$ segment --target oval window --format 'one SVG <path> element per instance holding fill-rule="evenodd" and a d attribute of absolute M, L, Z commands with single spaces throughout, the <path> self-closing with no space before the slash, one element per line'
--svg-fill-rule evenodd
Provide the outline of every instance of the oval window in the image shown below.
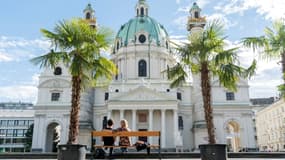
<path fill-rule="evenodd" d="M 61 75 L 62 73 L 62 69 L 60 67 L 56 67 L 54 71 L 54 75 Z"/>
<path fill-rule="evenodd" d="M 140 43 L 144 43 L 146 40 L 146 39 L 145 35 L 140 35 L 139 37 L 139 41 Z"/>

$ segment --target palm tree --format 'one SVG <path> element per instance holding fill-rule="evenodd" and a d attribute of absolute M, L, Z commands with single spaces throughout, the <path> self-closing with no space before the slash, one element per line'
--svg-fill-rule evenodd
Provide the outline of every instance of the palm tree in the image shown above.
<path fill-rule="evenodd" d="M 274 59 L 281 59 L 282 70 L 283 76 L 283 84 L 279 85 L 278 88 L 284 98 L 285 94 L 285 27 L 284 20 L 277 20 L 272 24 L 272 28 L 266 27 L 264 31 L 265 35 L 258 37 L 247 37 L 242 40 L 242 42 L 246 47 L 253 48 L 254 51 L 258 50 L 261 51 L 261 54 L 263 58 Z"/>
<path fill-rule="evenodd" d="M 216 144 L 214 127 L 213 118 L 213 109 L 211 105 L 212 100 L 211 97 L 211 80 L 213 77 L 217 77 L 221 85 L 230 90 L 237 91 L 236 84 L 240 78 L 245 78 L 253 75 L 255 70 L 256 62 L 254 61 L 250 67 L 246 69 L 238 65 L 239 63 L 237 55 L 237 48 L 233 48 L 225 49 L 226 45 L 225 41 L 226 37 L 224 35 L 223 30 L 223 26 L 217 19 L 206 25 L 206 29 L 195 34 L 188 38 L 190 42 L 182 45 L 176 45 L 178 59 L 179 58 L 181 63 L 177 63 L 174 67 L 168 69 L 168 76 L 172 81 L 171 87 L 179 86 L 181 84 L 186 81 L 190 74 L 189 68 L 191 69 L 192 73 L 200 75 L 201 81 L 201 85 L 203 100 L 203 104 L 207 129 L 209 140 L 209 144 Z"/>
<path fill-rule="evenodd" d="M 40 64 L 40 67 L 49 67 L 54 68 L 60 63 L 65 64 L 71 74 L 72 88 L 71 108 L 70 117 L 69 135 L 67 144 L 78 144 L 77 138 L 79 133 L 79 121 L 80 101 L 80 97 L 82 89 L 90 84 L 96 85 L 96 81 L 99 77 L 103 77 L 107 79 L 111 79 L 116 72 L 116 68 L 114 64 L 106 58 L 100 55 L 101 49 L 107 49 L 109 45 L 110 32 L 105 29 L 99 30 L 95 28 L 90 27 L 88 23 L 84 20 L 80 19 L 74 19 L 70 21 L 62 21 L 58 23 L 55 27 L 53 32 L 43 29 L 41 31 L 46 38 L 51 41 L 53 49 L 48 53 L 42 56 L 37 57 L 30 60 L 37 65 Z"/>

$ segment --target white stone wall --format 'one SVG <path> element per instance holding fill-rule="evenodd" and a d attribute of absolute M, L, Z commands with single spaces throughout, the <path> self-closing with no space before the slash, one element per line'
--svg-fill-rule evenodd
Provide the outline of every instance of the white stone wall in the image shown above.
<path fill-rule="evenodd" d="M 257 112 L 256 117 L 256 118 L 257 140 L 259 149 L 262 151 L 285 151 L 284 144 L 285 146 L 285 129 L 284 131 L 285 125 L 285 104 L 283 99 L 282 99 L 273 104 Z"/>

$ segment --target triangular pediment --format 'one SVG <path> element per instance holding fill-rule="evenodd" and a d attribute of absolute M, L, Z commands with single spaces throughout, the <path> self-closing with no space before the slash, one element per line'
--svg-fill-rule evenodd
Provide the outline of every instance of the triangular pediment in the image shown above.
<path fill-rule="evenodd" d="M 166 94 L 170 92 L 165 92 L 165 93 L 156 91 L 156 90 L 148 88 L 145 86 L 139 86 L 139 87 L 129 91 L 130 92 L 123 93 L 120 95 L 112 97 L 110 97 L 110 101 L 176 101 L 176 96 L 172 96 L 168 94 Z"/>

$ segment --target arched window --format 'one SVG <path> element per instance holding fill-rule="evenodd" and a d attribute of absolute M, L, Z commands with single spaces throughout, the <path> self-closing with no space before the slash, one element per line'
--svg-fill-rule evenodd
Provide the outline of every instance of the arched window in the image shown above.
<path fill-rule="evenodd" d="M 194 12 L 194 16 L 195 18 L 199 18 L 199 12 L 195 11 L 197 12 Z"/>
<path fill-rule="evenodd" d="M 147 70 L 146 61 L 144 60 L 140 60 L 138 64 L 138 73 L 139 77 L 146 77 L 147 75 Z"/>
<path fill-rule="evenodd" d="M 86 19 L 89 19 L 87 20 L 91 19 L 91 15 L 88 11 L 88 13 L 86 13 Z"/>
<path fill-rule="evenodd" d="M 141 16 L 144 16 L 144 8 L 142 6 L 140 10 L 141 10 Z"/>
<path fill-rule="evenodd" d="M 137 9 L 137 16 L 139 16 L 139 9 Z"/>
<path fill-rule="evenodd" d="M 120 46 L 120 44 L 118 40 L 116 47 L 117 45 L 117 50 L 119 50 Z"/>

